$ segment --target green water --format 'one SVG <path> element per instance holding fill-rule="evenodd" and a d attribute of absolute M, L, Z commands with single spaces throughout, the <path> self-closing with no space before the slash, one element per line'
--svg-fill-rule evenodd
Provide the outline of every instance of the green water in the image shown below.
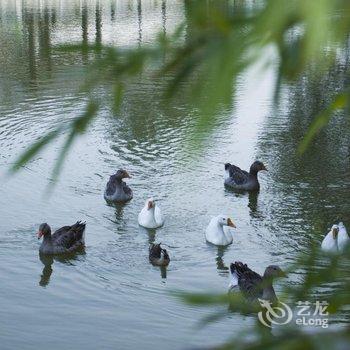
<path fill-rule="evenodd" d="M 219 115 L 211 127 L 198 129 L 196 113 L 180 95 L 167 105 L 161 104 L 161 91 L 164 81 L 142 75 L 128 85 L 121 112 L 114 118 L 108 105 L 101 109 L 98 117 L 86 134 L 73 145 L 52 195 L 48 196 L 47 187 L 63 138 L 53 143 L 16 175 L 9 177 L 5 174 L 17 157 L 32 141 L 60 123 L 72 120 L 84 107 L 87 97 L 78 92 L 91 57 L 83 53 L 61 53 L 54 48 L 63 43 L 104 43 L 121 47 L 150 43 L 159 31 L 170 33 L 185 16 L 182 1 L 11 1 L 0 1 L 0 262 L 1 267 L 0 300 L 1 311 L 0 332 L 1 349 L 124 349 L 166 347 L 172 350 L 215 345 L 255 323 L 255 317 L 234 313 L 203 329 L 196 326 L 210 310 L 185 305 L 170 293 L 177 290 L 212 292 L 225 292 L 229 283 L 228 266 L 232 260 L 241 260 L 260 273 L 271 262 L 287 268 L 301 251 L 307 252 L 310 243 L 319 242 L 332 224 L 340 219 L 350 226 L 349 165 L 349 120 L 339 113 L 301 159 L 294 152 L 311 119 L 343 84 L 347 73 L 347 52 L 342 53 L 334 67 L 317 80 L 309 75 L 294 84 L 283 86 L 278 110 L 273 109 L 273 91 L 276 75 L 273 65 L 262 73 L 255 67 L 238 78 L 235 105 Z M 47 221 L 54 229 L 77 220 L 87 220 L 86 252 L 71 259 L 40 259 L 35 233 L 40 223 Z M 228 161 L 247 169 L 255 158 L 262 160 L 270 171 L 260 176 L 261 190 L 259 195 L 234 194 L 223 188 L 223 164 Z M 103 190 L 108 177 L 122 166 L 134 176 L 129 182 L 135 197 L 128 205 L 114 208 L 103 201 Z M 220 213 L 231 215 L 237 225 L 232 246 L 220 250 L 206 243 L 203 232 L 211 217 Z M 146 198 L 152 195 L 160 202 L 167 224 L 155 233 L 140 229 L 136 218 Z M 167 243 L 172 260 L 166 272 L 148 263 L 148 244 L 154 241 Z M 276 285 L 277 292 L 281 289 L 281 283 L 298 284 L 303 276 L 301 271 Z M 348 322 L 348 314 L 343 314 L 334 323 Z M 318 293 L 326 293 L 333 286 L 324 286 Z M 101 97 L 110 91 L 101 87 Z"/>

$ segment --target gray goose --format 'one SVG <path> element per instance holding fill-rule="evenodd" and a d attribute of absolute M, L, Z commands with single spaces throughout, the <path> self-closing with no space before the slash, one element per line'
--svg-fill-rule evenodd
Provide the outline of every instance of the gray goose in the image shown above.
<path fill-rule="evenodd" d="M 125 203 L 133 198 L 133 192 L 129 186 L 122 180 L 126 178 L 130 178 L 130 176 L 126 170 L 119 169 L 116 174 L 112 175 L 107 183 L 106 188 L 104 193 L 104 197 L 106 201 L 113 202 Z"/>
<path fill-rule="evenodd" d="M 263 276 L 261 276 L 257 273 L 250 269 L 247 265 L 240 262 L 236 262 L 230 264 L 230 270 L 232 279 L 230 285 L 230 291 L 238 287 L 244 296 L 250 301 L 255 301 L 258 299 L 262 299 L 267 300 L 274 304 L 278 303 L 278 299 L 275 293 L 273 286 L 273 279 L 276 277 L 284 277 L 286 276 L 279 266 L 275 265 L 271 265 L 266 268 Z"/>
<path fill-rule="evenodd" d="M 85 246 L 84 237 L 84 233 L 86 224 L 79 221 L 71 226 L 64 226 L 57 230 L 51 235 L 51 230 L 50 226 L 46 223 L 41 224 L 37 233 L 38 239 L 44 238 L 39 249 L 40 253 L 53 255 L 54 254 L 58 254 L 71 253 L 76 251 L 80 249 Z"/>
<path fill-rule="evenodd" d="M 158 244 L 151 244 L 149 248 L 149 259 L 152 264 L 158 266 L 167 266 L 170 262 L 170 258 L 166 249 L 161 248 L 161 243 Z"/>
<path fill-rule="evenodd" d="M 225 185 L 231 188 L 236 190 L 251 191 L 257 191 L 261 188 L 258 179 L 258 172 L 263 170 L 267 171 L 267 169 L 263 163 L 259 161 L 255 161 L 251 166 L 249 172 L 243 170 L 236 166 L 229 163 L 225 163 Z"/>

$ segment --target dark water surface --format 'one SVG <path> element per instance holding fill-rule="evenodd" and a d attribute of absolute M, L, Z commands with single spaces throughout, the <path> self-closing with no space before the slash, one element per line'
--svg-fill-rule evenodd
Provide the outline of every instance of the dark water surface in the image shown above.
<path fill-rule="evenodd" d="M 283 87 L 281 108 L 273 113 L 272 107 L 275 73 L 273 66 L 262 73 L 257 67 L 238 78 L 235 106 L 218 117 L 214 125 L 206 129 L 197 129 L 195 112 L 179 96 L 166 106 L 158 102 L 162 83 L 142 76 L 128 86 L 122 111 L 118 117 L 113 117 L 108 107 L 104 107 L 89 131 L 74 144 L 52 195 L 48 196 L 47 187 L 63 138 L 53 143 L 16 175 L 7 178 L 6 172 L 21 152 L 34 140 L 59 123 L 72 120 L 84 107 L 87 98 L 78 90 L 84 76 L 85 54 L 59 53 L 53 48 L 61 43 L 101 42 L 123 47 L 151 42 L 159 31 L 171 32 L 184 17 L 183 3 L 179 1 L 0 1 L 0 264 L 1 268 L 0 299 L 1 314 L 0 329 L 1 349 L 110 349 L 166 347 L 172 349 L 209 346 L 221 342 L 256 322 L 254 317 L 233 314 L 203 329 L 196 326 L 210 310 L 185 305 L 170 293 L 177 290 L 223 292 L 228 288 L 228 264 L 234 260 L 243 260 L 260 273 L 270 262 L 285 267 L 292 262 L 300 251 L 306 251 L 312 242 L 319 242 L 332 223 L 340 218 L 350 226 L 349 165 L 349 121 L 339 114 L 302 159 L 294 152 L 311 119 L 330 97 L 325 92 L 330 85 L 333 92 L 342 86 L 348 61 L 341 57 L 337 65 L 320 80 L 306 76 L 294 85 Z M 69 259 L 40 259 L 35 233 L 40 223 L 46 221 L 54 228 L 79 220 L 87 220 L 86 252 Z M 233 194 L 223 188 L 223 163 L 230 161 L 247 169 L 255 158 L 264 161 L 270 172 L 260 176 L 262 189 L 258 196 Z M 105 204 L 102 191 L 109 176 L 122 166 L 134 176 L 129 182 L 134 191 L 134 199 L 127 205 L 116 208 Z M 212 216 L 221 213 L 231 215 L 237 225 L 233 245 L 221 250 L 206 243 L 203 231 Z M 137 223 L 137 215 L 147 197 L 152 195 L 159 201 L 166 218 L 166 225 L 155 233 L 141 229 Z M 148 244 L 154 240 L 168 244 L 172 260 L 166 273 L 148 263 Z M 286 283 L 299 283 L 302 275 L 291 275 Z"/>

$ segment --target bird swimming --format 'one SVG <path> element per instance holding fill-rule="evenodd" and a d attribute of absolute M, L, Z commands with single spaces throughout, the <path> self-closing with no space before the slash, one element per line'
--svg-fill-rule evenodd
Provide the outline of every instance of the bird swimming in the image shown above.
<path fill-rule="evenodd" d="M 215 245 L 221 246 L 225 246 L 231 244 L 233 240 L 232 234 L 226 227 L 236 228 L 235 224 L 233 223 L 232 219 L 224 215 L 219 215 L 212 218 L 205 231 L 205 237 L 207 241 Z"/>
<path fill-rule="evenodd" d="M 86 224 L 79 221 L 71 226 L 64 226 L 57 230 L 51 235 L 51 230 L 50 226 L 46 223 L 42 223 L 39 227 L 37 235 L 38 239 L 44 238 L 39 249 L 40 253 L 45 254 L 56 254 L 71 253 L 76 251 L 84 247 L 85 243 L 84 235 L 85 229 Z"/>
<path fill-rule="evenodd" d="M 131 178 L 127 171 L 123 169 L 119 169 L 116 174 L 112 175 L 109 180 L 105 188 L 104 197 L 106 201 L 113 202 L 125 203 L 133 198 L 133 192 L 129 186 L 122 180 L 126 178 Z"/>
<path fill-rule="evenodd" d="M 148 198 L 150 199 L 147 199 L 144 206 L 140 212 L 138 216 L 138 221 L 139 225 L 149 229 L 154 229 L 163 226 L 164 222 L 163 216 L 160 208 L 156 203 L 156 201 L 152 198 Z"/>
<path fill-rule="evenodd" d="M 249 172 L 242 170 L 238 167 L 229 163 L 225 163 L 225 179 L 224 184 L 229 187 L 236 190 L 251 191 L 257 191 L 261 188 L 258 179 L 258 172 L 263 171 L 267 171 L 267 169 L 263 163 L 259 161 L 255 161 L 251 166 Z"/>
<path fill-rule="evenodd" d="M 345 249 L 350 242 L 350 239 L 347 233 L 347 231 L 342 221 L 338 224 L 334 224 L 324 238 L 321 244 L 321 249 L 326 252 L 330 253 L 334 253 L 341 252 Z"/>
<path fill-rule="evenodd" d="M 167 266 L 170 262 L 170 258 L 166 249 L 161 248 L 161 243 L 158 244 L 151 244 L 149 248 L 149 259 L 152 264 L 158 266 Z"/>
<path fill-rule="evenodd" d="M 278 302 L 277 296 L 273 287 L 273 282 L 274 278 L 279 277 L 285 277 L 286 275 L 279 266 L 275 265 L 271 265 L 266 268 L 264 274 L 262 276 L 250 269 L 247 265 L 240 262 L 235 262 L 230 265 L 231 280 L 230 285 L 230 291 L 234 291 L 237 287 L 241 291 L 244 296 L 250 301 L 254 301 L 258 299 L 267 300 L 274 304 Z"/>

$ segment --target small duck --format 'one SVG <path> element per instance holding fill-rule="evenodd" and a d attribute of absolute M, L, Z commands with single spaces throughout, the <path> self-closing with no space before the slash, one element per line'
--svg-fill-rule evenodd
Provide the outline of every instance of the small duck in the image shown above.
<path fill-rule="evenodd" d="M 236 190 L 251 191 L 259 191 L 260 185 L 258 179 L 258 171 L 267 171 L 267 169 L 263 163 L 259 161 L 255 161 L 251 166 L 249 172 L 242 170 L 238 167 L 229 163 L 225 163 L 225 185 L 231 188 Z"/>
<path fill-rule="evenodd" d="M 230 267 L 231 281 L 229 287 L 232 293 L 237 287 L 249 301 L 255 301 L 259 299 L 267 300 L 273 304 L 279 302 L 273 287 L 273 282 L 274 278 L 279 277 L 286 277 L 286 275 L 279 266 L 275 265 L 271 265 L 266 268 L 263 276 L 262 276 L 250 269 L 247 265 L 240 262 L 234 262 L 236 263 L 231 263 Z"/>
<path fill-rule="evenodd" d="M 350 243 L 350 239 L 345 226 L 343 223 L 344 222 L 339 222 L 338 227 L 339 229 L 337 242 L 338 244 L 338 250 L 340 251 L 344 251 L 349 244 Z"/>
<path fill-rule="evenodd" d="M 43 240 L 39 249 L 40 253 L 45 254 L 56 254 L 71 253 L 84 247 L 85 243 L 84 240 L 84 236 L 85 228 L 86 224 L 79 221 L 71 226 L 64 226 L 57 230 L 51 236 L 51 230 L 50 226 L 46 223 L 41 224 L 37 233 L 38 240 L 43 236 Z"/>
<path fill-rule="evenodd" d="M 139 225 L 149 229 L 154 229 L 163 226 L 164 222 L 164 221 L 160 207 L 158 206 L 153 198 L 149 198 L 145 203 L 145 205 L 141 211 L 138 216 L 138 221 Z"/>
<path fill-rule="evenodd" d="M 113 202 L 125 203 L 133 198 L 133 192 L 129 186 L 122 180 L 126 178 L 131 178 L 127 171 L 122 169 L 119 169 L 116 174 L 111 176 L 108 182 L 104 193 L 104 197 L 106 201 Z"/>
<path fill-rule="evenodd" d="M 212 218 L 210 222 L 205 231 L 205 237 L 207 241 L 215 245 L 220 246 L 225 246 L 231 244 L 233 240 L 232 234 L 223 228 L 227 226 L 229 227 L 236 228 L 236 227 L 231 218 L 223 215 L 219 215 Z"/>
<path fill-rule="evenodd" d="M 152 264 L 158 266 L 165 266 L 169 265 L 170 261 L 170 258 L 166 249 L 161 248 L 161 243 L 157 244 L 151 244 L 149 248 L 149 259 Z"/>

